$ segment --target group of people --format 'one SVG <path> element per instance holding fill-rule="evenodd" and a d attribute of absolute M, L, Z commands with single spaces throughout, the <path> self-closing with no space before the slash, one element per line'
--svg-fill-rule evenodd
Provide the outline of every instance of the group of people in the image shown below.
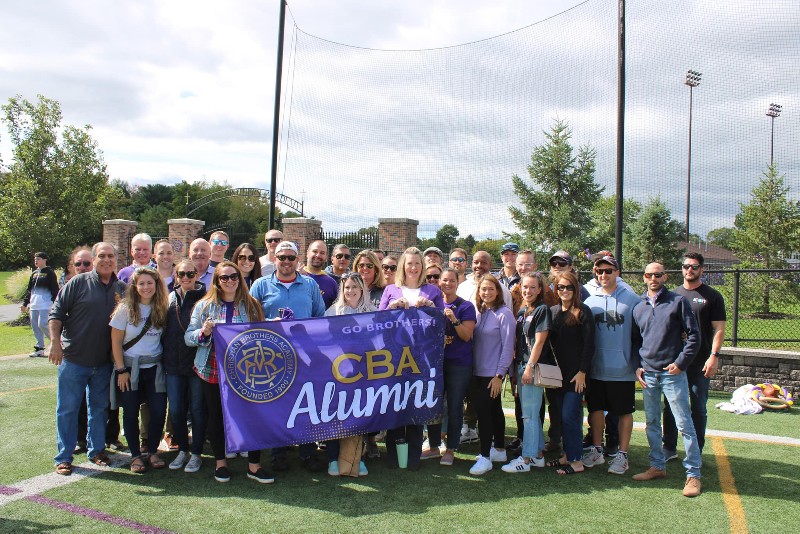
<path fill-rule="evenodd" d="M 171 243 L 140 234 L 131 239 L 132 264 L 116 271 L 116 249 L 105 242 L 72 253 L 74 271 L 60 290 L 53 274 L 40 265 L 25 304 L 49 301 L 50 361 L 58 366 L 56 472 L 70 475 L 79 429 L 80 402 L 86 401 L 86 446 L 89 460 L 101 466 L 110 464 L 105 449 L 117 439 L 106 432 L 118 406 L 122 408 L 123 429 L 132 455 L 131 471 L 138 473 L 166 467 L 157 450 L 167 420 L 178 451 L 168 468 L 196 472 L 201 468 L 204 442 L 208 439 L 215 459 L 214 478 L 222 483 L 230 480 L 223 415 L 212 330 L 216 324 L 298 319 L 415 307 L 441 308 L 446 324 L 443 368 L 443 416 L 424 425 L 384 429 L 388 467 L 399 467 L 397 442 L 407 442 L 407 467 L 413 471 L 430 458 L 450 466 L 476 419 L 480 451 L 469 473 L 482 476 L 500 462 L 505 473 L 522 473 L 548 466 L 566 476 L 603 464 L 610 452 L 609 474 L 626 474 L 637 380 L 643 387 L 651 468 L 633 477 L 634 481 L 665 478 L 667 461 L 677 457 L 677 434 L 681 433 L 686 454 L 684 496 L 698 496 L 709 378 L 716 372 L 718 355 L 724 335 L 725 308 L 720 294 L 702 282 L 703 255 L 690 253 L 683 258 L 683 284 L 673 292 L 664 287 L 668 277 L 662 264 L 652 262 L 644 271 L 645 293 L 637 295 L 621 280 L 619 263 L 608 250 L 593 256 L 593 279 L 582 286 L 568 252 L 558 251 L 549 258 L 549 274 L 538 271 L 535 253 L 508 242 L 501 248 L 502 270 L 491 273 L 492 258 L 486 251 L 475 251 L 467 274 L 468 252 L 457 247 L 446 256 L 439 248 L 407 248 L 397 259 L 378 250 L 362 250 L 353 257 L 347 245 L 335 245 L 329 261 L 327 243 L 315 240 L 307 247 L 303 263 L 297 246 L 275 229 L 265 235 L 266 254 L 259 258 L 256 247 L 244 242 L 225 260 L 230 238 L 222 231 L 192 242 L 186 258 L 176 261 Z M 363 458 L 380 457 L 375 434 L 325 442 L 328 475 L 368 475 Z M 248 451 L 247 477 L 262 483 L 274 482 L 274 471 L 289 470 L 286 447 L 271 450 L 271 469 L 261 464 L 261 451 Z M 518 430 L 517 439 L 506 445 L 501 391 L 508 376 L 513 388 Z M 325 470 L 315 442 L 297 445 L 299 459 L 310 472 Z M 536 378 L 548 366 L 560 369 L 561 383 L 546 388 Z M 589 411 L 589 436 L 583 437 L 583 403 Z M 543 432 L 546 403 L 550 420 L 547 441 Z M 545 452 L 561 450 L 561 456 L 546 462 Z M 156 446 L 142 448 L 140 431 Z M 45 349 L 37 334 L 36 351 Z"/>

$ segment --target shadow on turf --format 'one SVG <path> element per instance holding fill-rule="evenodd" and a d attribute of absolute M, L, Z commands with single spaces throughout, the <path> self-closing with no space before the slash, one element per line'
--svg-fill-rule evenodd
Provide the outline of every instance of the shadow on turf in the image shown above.
<path fill-rule="evenodd" d="M 53 532 L 57 530 L 72 528 L 74 526 L 69 524 L 57 525 L 39 523 L 28 520 L 23 520 L 0 518 L 0 532 L 14 533 L 18 533 L 22 532 L 35 534 L 36 533 L 46 533 Z"/>
<path fill-rule="evenodd" d="M 167 496 L 197 498 L 221 498 L 230 497 L 261 500 L 284 506 L 316 509 L 351 517 L 356 517 L 393 512 L 408 514 L 425 514 L 433 507 L 500 501 L 521 497 L 545 497 L 550 494 L 582 494 L 630 488 L 670 489 L 678 499 L 684 483 L 684 470 L 679 460 L 668 463 L 668 479 L 649 482 L 634 482 L 630 476 L 648 468 L 648 447 L 641 445 L 632 445 L 630 453 L 630 468 L 626 476 L 607 474 L 607 464 L 570 476 L 559 476 L 552 468 L 533 469 L 531 473 L 509 474 L 502 472 L 497 462 L 492 471 L 482 476 L 471 476 L 468 472 L 479 447 L 473 444 L 465 447 L 453 467 L 440 466 L 437 460 L 423 461 L 419 472 L 386 468 L 383 459 L 368 461 L 369 476 L 359 478 L 330 477 L 325 473 L 311 474 L 304 471 L 296 457 L 290 456 L 291 471 L 277 474 L 274 485 L 260 485 L 246 477 L 247 459 L 236 459 L 229 461 L 232 479 L 228 484 L 217 483 L 212 476 L 213 459 L 204 456 L 204 467 L 196 474 L 168 470 L 150 471 L 143 475 L 134 475 L 124 470 L 114 470 L 103 474 L 102 479 L 143 487 L 136 492 L 143 498 L 159 498 Z M 740 494 L 792 502 L 800 500 L 800 465 L 737 457 L 733 458 L 737 489 Z M 704 455 L 704 493 L 720 493 L 717 468 L 710 448 Z M 165 460 L 170 461 L 175 454 L 162 454 Z M 263 459 L 269 462 L 269 453 Z"/>

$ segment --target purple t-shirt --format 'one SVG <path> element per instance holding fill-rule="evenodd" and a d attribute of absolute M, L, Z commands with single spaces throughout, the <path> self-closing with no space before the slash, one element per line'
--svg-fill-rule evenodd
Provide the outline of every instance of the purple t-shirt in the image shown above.
<path fill-rule="evenodd" d="M 313 274 L 303 270 L 302 274 L 310 277 L 316 281 L 320 289 L 320 292 L 324 302 L 326 309 L 330 307 L 336 299 L 338 295 L 338 284 L 335 279 L 326 273 L 320 274 Z"/>
<path fill-rule="evenodd" d="M 459 337 L 453 324 L 450 320 L 446 319 L 444 359 L 454 365 L 471 367 L 473 362 L 473 353 L 472 338 L 468 341 L 464 341 Z M 474 305 L 470 302 L 458 296 L 452 303 L 444 303 L 445 308 L 452 309 L 456 317 L 460 322 L 469 321 L 476 321 L 476 311 Z"/>

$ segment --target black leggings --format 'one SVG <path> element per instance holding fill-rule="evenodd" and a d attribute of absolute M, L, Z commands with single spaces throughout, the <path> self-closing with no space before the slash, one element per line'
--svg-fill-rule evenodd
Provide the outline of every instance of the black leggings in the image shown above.
<path fill-rule="evenodd" d="M 218 384 L 208 383 L 210 382 L 202 381 L 204 396 L 207 408 L 207 425 L 206 436 L 210 443 L 216 460 L 226 460 L 225 438 L 220 390 Z M 259 464 L 261 459 L 261 451 L 248 451 L 248 463 Z"/>
<path fill-rule="evenodd" d="M 477 377 L 473 378 L 471 394 L 472 402 L 478 416 L 478 432 L 480 440 L 481 455 L 489 459 L 492 444 L 497 449 L 505 449 L 505 421 L 500 394 L 495 399 L 490 396 L 489 384 L 493 377 Z"/>

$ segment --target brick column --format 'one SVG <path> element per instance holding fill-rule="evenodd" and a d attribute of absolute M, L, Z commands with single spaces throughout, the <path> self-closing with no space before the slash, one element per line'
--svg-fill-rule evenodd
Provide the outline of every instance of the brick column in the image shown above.
<path fill-rule="evenodd" d="M 300 217 L 295 218 L 286 218 L 282 220 L 284 238 L 288 241 L 292 241 L 296 243 L 301 257 L 304 262 L 306 251 L 310 243 L 318 239 L 322 239 L 322 221 L 315 219 Z"/>
<path fill-rule="evenodd" d="M 113 244 L 116 248 L 118 257 L 117 266 L 117 270 L 132 264 L 132 257 L 130 253 L 130 243 L 131 239 L 136 233 L 138 222 L 134 221 L 118 219 L 103 221 L 103 241 Z"/>
<path fill-rule="evenodd" d="M 417 232 L 419 221 L 406 218 L 381 218 L 378 225 L 379 231 L 379 247 L 388 253 L 396 257 L 409 247 L 418 245 Z"/>
<path fill-rule="evenodd" d="M 169 219 L 167 222 L 169 227 L 168 238 L 174 249 L 176 261 L 187 256 L 189 247 L 192 241 L 201 236 L 205 222 L 200 220 L 182 218 L 180 219 Z"/>

